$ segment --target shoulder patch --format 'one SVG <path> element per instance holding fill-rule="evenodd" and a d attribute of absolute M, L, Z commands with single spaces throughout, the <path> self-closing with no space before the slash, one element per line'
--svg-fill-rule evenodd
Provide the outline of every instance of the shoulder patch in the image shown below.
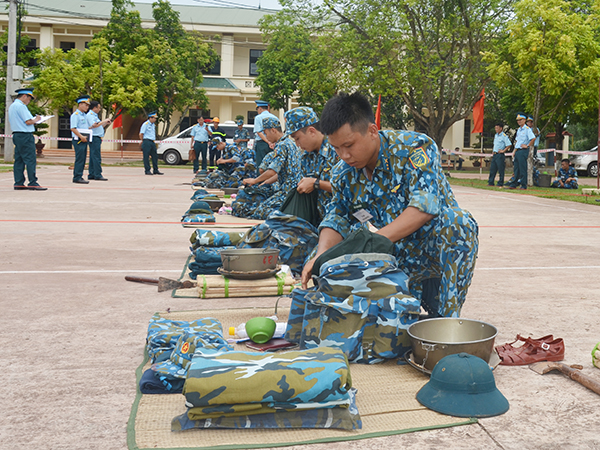
<path fill-rule="evenodd" d="M 425 166 L 431 161 L 427 154 L 423 148 L 423 147 L 419 147 L 410 152 L 409 160 L 414 168 L 420 168 Z"/>

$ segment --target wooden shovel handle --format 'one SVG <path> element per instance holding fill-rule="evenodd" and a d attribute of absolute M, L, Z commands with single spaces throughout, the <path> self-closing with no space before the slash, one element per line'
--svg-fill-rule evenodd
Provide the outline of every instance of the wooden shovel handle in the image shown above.
<path fill-rule="evenodd" d="M 159 280 L 158 279 L 129 276 L 125 276 L 125 280 L 135 282 L 151 284 L 158 284 Z"/>
<path fill-rule="evenodd" d="M 565 364 L 559 364 L 559 370 L 563 373 L 568 376 L 575 381 L 581 384 L 587 388 L 600 395 L 600 382 L 597 381 L 585 375 L 578 370 L 574 369 L 570 367 Z"/>

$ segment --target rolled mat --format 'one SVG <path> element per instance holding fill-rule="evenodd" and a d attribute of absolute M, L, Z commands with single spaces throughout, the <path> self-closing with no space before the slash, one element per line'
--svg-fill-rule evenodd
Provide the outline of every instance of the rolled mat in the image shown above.
<path fill-rule="evenodd" d="M 255 297 L 274 296 L 279 296 L 290 293 L 297 282 L 292 278 L 290 274 L 277 274 L 268 278 L 253 280 L 243 280 L 230 278 L 219 275 L 197 275 L 197 287 L 198 297 L 203 298 Z"/>

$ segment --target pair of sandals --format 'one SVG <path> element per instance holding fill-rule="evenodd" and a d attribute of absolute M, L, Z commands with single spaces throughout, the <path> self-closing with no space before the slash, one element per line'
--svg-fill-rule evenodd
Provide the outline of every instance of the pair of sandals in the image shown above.
<path fill-rule="evenodd" d="M 549 335 L 536 339 L 529 337 L 525 338 L 518 334 L 514 342 L 501 345 L 495 348 L 501 360 L 500 364 L 509 366 L 526 365 L 542 361 L 560 361 L 564 359 L 565 346 L 562 338 L 554 339 L 553 335 Z M 523 342 L 519 347 L 512 344 Z"/>

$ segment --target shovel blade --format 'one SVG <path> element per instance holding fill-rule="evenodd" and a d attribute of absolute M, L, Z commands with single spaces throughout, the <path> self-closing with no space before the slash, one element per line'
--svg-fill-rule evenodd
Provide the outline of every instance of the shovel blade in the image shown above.
<path fill-rule="evenodd" d="M 530 365 L 529 364 L 529 368 L 535 372 L 541 375 L 545 374 L 551 371 L 559 368 L 557 364 L 553 362 L 545 361 L 534 363 Z"/>
<path fill-rule="evenodd" d="M 183 282 L 162 277 L 159 277 L 158 284 L 158 292 L 162 292 L 175 289 L 188 288 L 192 288 L 195 284 L 188 280 L 183 281 Z"/>

